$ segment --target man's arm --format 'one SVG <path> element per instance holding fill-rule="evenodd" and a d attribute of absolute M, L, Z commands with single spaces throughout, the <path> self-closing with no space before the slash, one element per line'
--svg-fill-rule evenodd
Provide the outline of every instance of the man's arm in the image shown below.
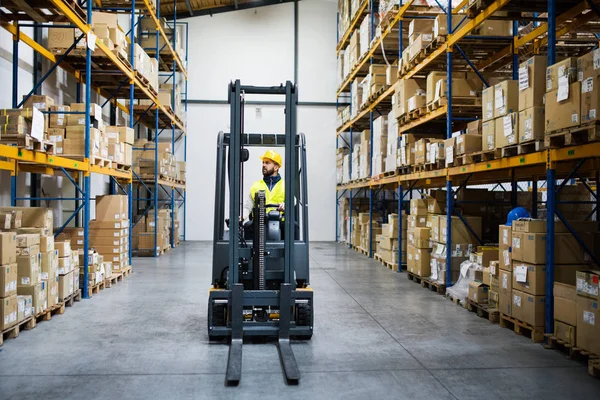
<path fill-rule="evenodd" d="M 249 194 L 244 204 L 243 211 L 242 219 L 243 221 L 247 221 L 254 208 L 254 201 L 251 195 L 252 194 Z"/>

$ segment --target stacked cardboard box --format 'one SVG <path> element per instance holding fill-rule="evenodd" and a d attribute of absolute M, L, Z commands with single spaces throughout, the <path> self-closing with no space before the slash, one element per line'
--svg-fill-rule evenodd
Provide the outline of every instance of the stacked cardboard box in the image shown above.
<path fill-rule="evenodd" d="M 600 354 L 600 324 L 594 323 L 600 319 L 600 313 L 598 305 L 600 301 L 599 284 L 600 271 L 596 270 L 586 270 L 577 271 L 576 276 L 576 290 L 577 294 L 576 299 L 577 318 L 576 319 L 576 346 L 595 354 Z"/>
<path fill-rule="evenodd" d="M 493 150 L 517 144 L 519 139 L 518 131 L 519 125 L 519 82 L 515 80 L 508 80 L 489 87 L 483 90 L 482 99 L 482 148 L 484 151 L 489 150 Z"/>
<path fill-rule="evenodd" d="M 17 250 L 17 264 L 18 270 L 17 293 L 21 295 L 31 295 L 35 314 L 42 312 L 52 305 L 48 300 L 54 300 L 49 295 L 48 287 L 51 282 L 48 275 L 42 276 L 40 246 L 40 234 L 20 234 L 16 236 Z M 45 276 L 46 280 L 41 279 Z"/>
<path fill-rule="evenodd" d="M 479 246 L 474 253 L 470 254 L 470 258 L 476 265 L 474 273 L 474 279 L 469 282 L 468 293 L 468 298 L 475 303 L 483 305 L 489 305 L 491 284 L 490 263 L 494 261 L 498 253 L 498 247 L 488 246 Z"/>
<path fill-rule="evenodd" d="M 170 83 L 161 83 L 159 86 L 159 94 L 158 98 L 161 105 L 173 107 L 174 114 L 181 119 L 184 119 L 184 109 L 182 105 L 182 85 L 178 84 L 174 85 Z"/>
<path fill-rule="evenodd" d="M 546 220 L 523 219 L 512 222 L 510 258 L 511 264 L 509 272 L 503 275 L 511 275 L 512 299 L 509 309 L 505 309 L 501 312 L 509 311 L 512 317 L 525 322 L 533 326 L 544 326 L 546 263 Z M 587 259 L 584 251 L 575 238 L 563 224 L 557 222 L 555 229 L 555 244 L 554 252 L 555 264 L 554 268 L 555 282 L 563 283 L 571 285 L 575 284 L 575 271 L 582 268 Z M 591 248 L 596 249 L 594 245 L 598 239 L 597 223 L 576 223 L 574 227 L 583 241 Z M 502 266 L 506 264 L 505 253 L 500 260 Z M 502 232 L 501 237 L 507 237 L 508 233 Z M 501 227 L 501 230 L 506 231 L 507 227 Z"/>
<path fill-rule="evenodd" d="M 359 60 L 369 51 L 371 40 L 371 35 L 372 27 L 371 18 L 363 18 L 363 19 L 360 25 L 359 32 L 360 37 L 359 40 L 359 45 L 360 53 Z"/>
<path fill-rule="evenodd" d="M 19 322 L 18 317 L 17 291 L 18 273 L 16 243 L 17 245 L 16 234 L 13 232 L 0 232 L 0 332 L 13 326 Z"/>
<path fill-rule="evenodd" d="M 399 126 L 395 117 L 395 111 L 394 109 L 388 114 L 387 118 L 388 122 L 387 129 L 387 143 L 384 162 L 384 172 L 394 172 L 398 166 L 398 146 Z"/>
<path fill-rule="evenodd" d="M 469 97 L 475 98 L 481 96 L 481 93 L 483 85 L 481 80 L 472 73 L 456 72 L 452 74 L 452 98 Z M 428 104 L 447 97 L 447 73 L 444 71 L 433 71 L 427 76 L 426 85 L 426 92 L 425 103 Z"/>
<path fill-rule="evenodd" d="M 161 178 L 176 179 L 177 161 L 173 153 L 170 142 L 149 142 L 143 139 L 137 139 L 134 144 L 134 149 L 143 148 L 143 150 L 134 150 L 132 167 L 138 175 L 154 176 L 156 164 L 158 164 L 158 173 Z M 158 163 L 155 156 L 155 147 L 158 147 Z"/>
<path fill-rule="evenodd" d="M 355 241 L 353 240 L 352 244 L 367 251 L 370 249 L 369 239 L 371 236 L 371 248 L 375 250 L 377 246 L 377 235 L 381 235 L 382 231 L 380 222 L 381 218 L 378 213 L 373 213 L 371 227 L 369 226 L 370 216 L 368 212 L 359 213 L 353 222 L 354 238 L 352 239 L 358 239 Z M 371 229 L 372 231 L 372 238 L 371 235 Z"/>
<path fill-rule="evenodd" d="M 156 24 L 152 18 L 144 18 L 140 20 L 139 28 L 140 38 L 140 45 L 150 53 L 154 55 L 157 47 L 156 40 L 158 34 L 158 48 L 161 54 L 167 54 L 170 50 L 166 47 L 166 43 L 162 35 L 157 32 Z M 173 49 L 179 56 L 181 60 L 185 60 L 185 45 L 182 39 L 182 27 L 178 25 L 174 31 L 164 18 L 160 18 L 159 23 Z M 173 38 L 174 33 L 175 33 L 175 37 Z"/>
<path fill-rule="evenodd" d="M 581 123 L 581 106 L 582 82 L 577 81 L 577 58 L 570 57 L 547 68 L 546 73 L 545 120 L 545 132 L 548 134 L 562 129 L 571 128 L 577 126 Z"/>
<path fill-rule="evenodd" d="M 389 214 L 387 223 L 382 224 L 382 233 L 376 237 L 376 252 L 384 261 L 398 266 L 398 241 L 399 225 L 398 214 Z M 402 256 L 401 263 L 406 264 L 407 242 L 407 214 L 402 214 L 402 227 L 403 231 L 402 236 Z"/>
<path fill-rule="evenodd" d="M 131 166 L 133 154 L 134 130 L 131 128 L 123 126 L 106 126 L 104 135 L 106 139 L 108 148 L 108 158 L 113 161 L 124 165 Z"/>
<path fill-rule="evenodd" d="M 359 154 L 358 167 L 358 179 L 366 178 L 370 177 L 370 148 L 371 134 L 370 130 L 364 130 L 361 134 L 360 141 L 360 145 L 358 149 Z M 353 167 L 352 173 L 354 174 L 354 162 Z M 355 151 L 356 153 L 356 146 Z M 354 153 L 353 156 L 354 159 Z"/>
<path fill-rule="evenodd" d="M 94 286 L 104 281 L 105 279 L 104 257 L 100 255 L 94 250 L 88 250 L 87 258 L 88 266 L 88 287 Z M 74 288 L 83 287 L 84 277 L 84 268 L 77 268 L 72 271 L 74 280 Z M 78 251 L 79 265 L 84 265 L 86 255 L 83 251 Z M 75 275 L 79 270 L 79 274 L 76 279 Z M 68 282 L 64 283 L 68 285 Z"/>
<path fill-rule="evenodd" d="M 426 79 L 401 79 L 396 82 L 392 102 L 395 118 L 401 118 L 409 112 L 409 99 L 413 99 L 411 104 L 415 109 L 417 102 L 421 103 L 423 97 L 426 93 Z"/>
<path fill-rule="evenodd" d="M 373 151 L 372 158 L 372 166 L 371 177 L 377 177 L 385 171 L 384 162 L 386 155 L 388 142 L 387 141 L 388 126 L 387 115 L 376 118 L 373 122 L 373 130 L 371 139 L 373 142 L 372 147 Z"/>
<path fill-rule="evenodd" d="M 132 232 L 132 249 L 144 252 L 152 252 L 154 248 L 155 234 L 156 231 L 156 251 L 160 253 L 170 248 L 171 238 L 171 217 L 170 210 L 166 209 L 158 210 L 156 224 L 153 209 L 151 209 L 144 218 L 145 221 L 137 223 Z"/>
<path fill-rule="evenodd" d="M 344 157 L 349 154 L 349 149 L 345 147 L 341 147 L 336 150 L 336 184 L 340 184 L 344 183 Z"/>
<path fill-rule="evenodd" d="M 96 219 L 90 221 L 89 236 L 89 244 L 97 253 L 103 257 L 103 262 L 111 262 L 113 271 L 120 271 L 129 265 L 129 215 L 128 198 L 124 195 L 105 195 L 96 197 Z"/>
<path fill-rule="evenodd" d="M 4 109 L 0 110 L 0 116 L 3 120 L 3 124 L 0 125 L 0 143 L 12 144 L 17 143 L 24 146 L 28 138 L 34 139 L 38 141 L 44 140 L 44 134 L 46 129 L 45 119 L 41 109 L 32 106 L 19 109 Z"/>
<path fill-rule="evenodd" d="M 410 214 L 407 220 L 408 224 L 407 233 L 407 270 L 410 272 L 422 277 L 429 277 L 431 274 L 430 265 L 431 249 L 431 228 L 427 226 L 427 219 L 428 215 L 427 208 L 427 199 L 412 199 L 410 202 Z"/>
<path fill-rule="evenodd" d="M 578 320 L 577 309 L 578 299 L 576 286 L 557 282 L 555 282 L 553 290 L 554 298 L 554 336 L 573 346 L 577 346 L 577 324 Z M 581 274 L 578 270 L 577 275 Z M 582 306 L 585 301 L 583 299 Z"/>
<path fill-rule="evenodd" d="M 545 118 L 544 97 L 546 90 L 546 78 L 547 58 L 543 56 L 535 56 L 520 64 L 519 71 L 519 79 L 518 83 L 519 87 L 519 115 L 518 119 L 519 123 L 517 143 L 521 144 L 543 139 L 544 125 Z"/>

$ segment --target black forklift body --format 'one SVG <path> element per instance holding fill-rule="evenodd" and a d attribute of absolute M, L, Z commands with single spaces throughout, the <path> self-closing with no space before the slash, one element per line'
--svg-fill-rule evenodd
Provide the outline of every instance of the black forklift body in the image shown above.
<path fill-rule="evenodd" d="M 308 206 L 305 139 L 303 134 L 296 134 L 296 110 L 297 96 L 295 86 L 289 82 L 277 87 L 242 86 L 239 80 L 229 85 L 229 101 L 231 108 L 231 133 L 219 133 L 217 148 L 212 282 L 213 286 L 209 292 L 208 315 L 208 333 L 210 339 L 231 338 L 226 383 L 236 385 L 241 378 L 242 343 L 245 336 L 276 337 L 284 372 L 289 383 L 297 383 L 300 376 L 290 343 L 290 337 L 310 340 L 313 330 L 313 293 L 310 287 L 308 243 Z M 237 222 L 242 214 L 243 163 L 248 157 L 248 147 L 278 147 L 285 149 L 284 156 L 285 212 L 282 218 L 275 213 L 266 211 L 265 192 L 258 191 L 255 201 L 252 239 L 247 240 L 243 226 Z M 285 95 L 285 134 L 243 134 L 243 99 L 246 94 Z M 229 185 L 229 232 L 225 228 L 225 211 L 226 181 Z"/>

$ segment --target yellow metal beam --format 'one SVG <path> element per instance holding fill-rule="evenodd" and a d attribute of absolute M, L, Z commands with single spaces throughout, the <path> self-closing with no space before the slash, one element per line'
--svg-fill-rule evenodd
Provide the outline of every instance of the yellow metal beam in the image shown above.
<path fill-rule="evenodd" d="M 161 25 L 154 11 L 152 6 L 150 4 L 149 0 L 143 0 L 146 7 L 146 12 L 149 13 L 156 25 L 156 27 L 160 34 L 163 38 L 168 49 L 172 54 L 185 78 L 188 79 L 187 71 L 180 58 L 178 53 L 174 50 Z M 177 28 L 175 25 L 173 35 L 175 38 L 175 32 Z M 160 56 L 160 54 L 157 55 Z"/>
<path fill-rule="evenodd" d="M 14 172 L 15 168 L 15 164 L 14 161 L 8 161 L 0 160 L 0 170 Z"/>
<path fill-rule="evenodd" d="M 453 14 L 457 14 L 465 7 L 469 4 L 469 0 L 462 0 L 460 4 L 456 7 L 454 8 L 452 12 Z"/>
<path fill-rule="evenodd" d="M 431 121 L 444 115 L 447 113 L 447 104 L 441 107 L 416 120 L 401 126 L 399 132 L 403 133 L 415 128 L 418 126 Z"/>
<path fill-rule="evenodd" d="M 62 167 L 66 169 L 84 171 L 88 171 L 89 167 L 88 163 L 84 161 L 74 160 L 41 152 L 23 149 L 13 146 L 4 145 L 0 144 L 0 156 L 18 161 L 28 162 L 51 167 Z"/>
<path fill-rule="evenodd" d="M 130 171 L 124 172 L 126 171 L 121 171 L 109 168 L 96 165 L 91 165 L 89 170 L 91 173 L 95 173 L 114 177 L 129 181 L 131 181 L 132 177 L 132 172 Z"/>
<path fill-rule="evenodd" d="M 549 158 L 551 162 L 565 161 L 579 159 L 583 158 L 600 157 L 600 142 L 596 142 L 583 145 L 568 147 L 557 149 L 551 149 L 550 152 Z"/>
<path fill-rule="evenodd" d="M 363 4 L 359 8 L 358 12 L 356 16 L 350 24 L 348 28 L 343 36 L 341 40 L 336 47 L 336 55 L 338 56 L 342 49 L 344 48 L 352 33 L 355 29 L 365 10 L 369 3 L 367 0 L 363 0 Z"/>

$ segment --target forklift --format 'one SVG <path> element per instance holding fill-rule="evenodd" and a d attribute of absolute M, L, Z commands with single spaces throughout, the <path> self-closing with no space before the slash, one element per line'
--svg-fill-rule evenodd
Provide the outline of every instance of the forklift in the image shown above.
<path fill-rule="evenodd" d="M 296 87 L 290 82 L 274 87 L 244 86 L 237 80 L 229 85 L 228 101 L 231 109 L 231 133 L 218 133 L 216 172 L 212 282 L 208 302 L 208 333 L 210 341 L 230 339 L 225 385 L 238 385 L 241 378 L 243 339 L 248 338 L 276 338 L 281 362 L 288 384 L 298 384 L 300 374 L 289 339 L 310 340 L 313 332 L 313 292 L 309 285 L 308 203 L 305 136 L 296 132 L 296 116 L 297 94 Z M 285 212 L 273 210 L 277 205 L 265 204 L 265 191 L 257 191 L 251 221 L 241 222 L 243 202 L 244 164 L 249 158 L 249 147 L 284 147 Z M 285 134 L 244 133 L 244 96 L 253 94 L 285 96 Z M 229 193 L 229 219 L 225 216 L 226 181 Z"/>

